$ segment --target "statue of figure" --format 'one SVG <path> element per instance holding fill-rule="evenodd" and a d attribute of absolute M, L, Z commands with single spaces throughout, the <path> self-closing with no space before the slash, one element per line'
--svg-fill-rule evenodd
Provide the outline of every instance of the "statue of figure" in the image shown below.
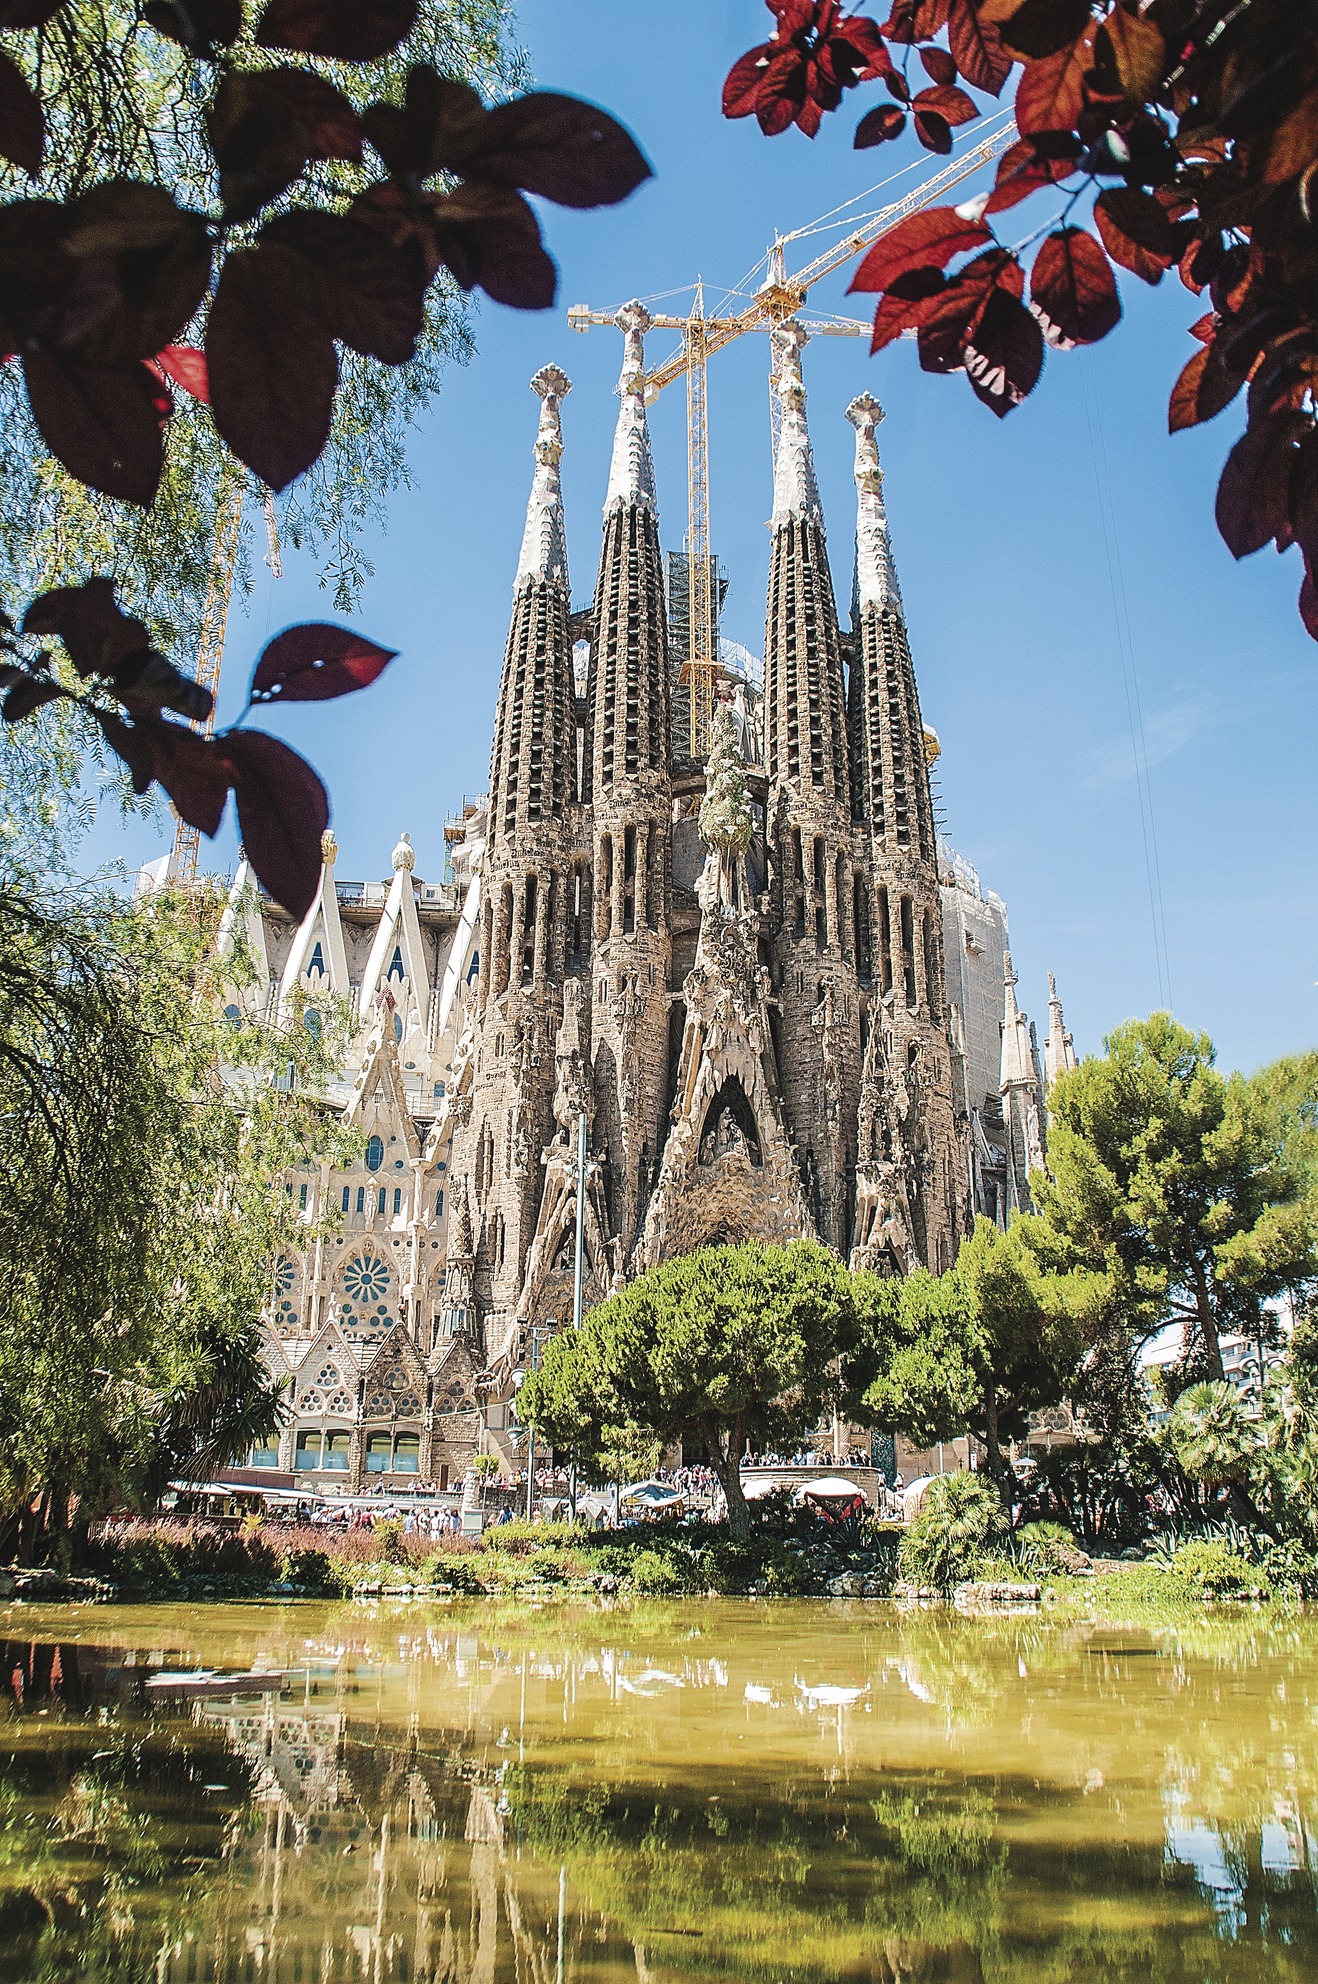
<path fill-rule="evenodd" d="M 710 733 L 710 754 L 705 768 L 706 790 L 699 813 L 700 834 L 717 866 L 712 875 L 702 875 L 700 897 L 705 913 L 716 904 L 728 915 L 741 908 L 744 894 L 743 859 L 753 834 L 753 818 L 737 722 L 731 707 L 721 702 L 714 712 Z"/>

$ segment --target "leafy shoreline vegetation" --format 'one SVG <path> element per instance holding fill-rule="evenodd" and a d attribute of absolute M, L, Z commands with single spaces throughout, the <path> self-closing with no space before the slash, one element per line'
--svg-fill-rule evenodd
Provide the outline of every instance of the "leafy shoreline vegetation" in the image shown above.
<path fill-rule="evenodd" d="M 199 1522 L 165 1520 L 110 1526 L 92 1537 L 86 1562 L 107 1596 L 147 1600 L 338 1598 L 433 1600 L 504 1599 L 536 1604 L 591 1596 L 611 1602 L 660 1598 L 689 1603 L 714 1595 L 762 1599 L 865 1599 L 924 1604 L 954 1597 L 971 1606 L 1033 1605 L 1058 1621 L 1148 1624 L 1183 1619 L 1214 1605 L 1295 1608 L 1312 1588 L 1310 1574 L 1286 1549 L 1257 1553 L 1243 1536 L 1217 1535 L 1182 1541 L 1141 1562 L 1091 1562 L 1058 1524 L 1028 1524 L 1009 1542 L 999 1534 L 978 1545 L 960 1538 L 934 1562 L 928 1522 L 909 1527 L 868 1518 L 849 1525 L 825 1525 L 779 1506 L 745 1539 L 723 1525 L 660 1523 L 597 1533 L 585 1525 L 511 1523 L 477 1538 L 424 1539 L 404 1534 L 398 1521 L 367 1531 L 334 1532 L 308 1525 L 246 1523 L 238 1532 Z"/>

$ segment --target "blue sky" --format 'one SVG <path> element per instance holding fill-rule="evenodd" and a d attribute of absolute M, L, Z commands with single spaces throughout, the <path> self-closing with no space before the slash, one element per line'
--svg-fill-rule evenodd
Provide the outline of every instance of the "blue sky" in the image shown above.
<path fill-rule="evenodd" d="M 1185 1022 L 1212 1033 L 1224 1064 L 1251 1067 L 1318 1037 L 1314 755 L 1318 652 L 1295 616 L 1299 556 L 1265 553 L 1236 567 L 1214 529 L 1213 496 L 1220 461 L 1244 422 L 1238 408 L 1191 435 L 1166 436 L 1166 400 L 1203 306 L 1171 276 L 1156 292 L 1123 277 L 1124 324 L 1100 347 L 1050 357 L 1032 400 L 1000 424 L 959 379 L 922 376 L 907 340 L 871 360 L 863 340 L 814 340 L 804 354 L 811 426 L 840 604 L 849 600 L 854 508 L 847 401 L 864 388 L 882 399 L 886 493 L 924 711 L 941 736 L 940 801 L 952 839 L 1007 902 L 1024 1006 L 1046 1021 L 1046 971 L 1054 969 L 1080 1050 L 1093 1051 L 1111 1025 L 1167 1001 Z M 702 275 L 712 298 L 742 280 L 770 242 L 913 162 L 907 185 L 938 166 L 912 140 L 857 155 L 850 143 L 867 94 L 859 91 L 812 144 L 795 131 L 773 140 L 719 115 L 720 81 L 734 57 L 767 34 L 770 17 L 757 0 L 523 0 L 520 30 L 539 82 L 602 102 L 635 131 L 658 175 L 623 208 L 590 215 L 546 210 L 546 234 L 562 271 L 558 310 L 533 316 L 482 307 L 475 362 L 455 371 L 412 443 L 413 487 L 394 497 L 359 617 L 366 632 L 401 651 L 382 682 L 360 698 L 283 715 L 279 725 L 328 779 L 344 878 L 384 875 L 399 830 L 411 831 L 422 875 L 441 873 L 443 818 L 486 782 L 493 711 L 530 469 L 537 406 L 526 384 L 551 358 L 575 381 L 565 412 L 564 480 L 575 602 L 587 603 L 593 584 L 621 340 L 609 329 L 574 335 L 564 311 L 681 291 Z M 766 339 L 747 335 L 710 364 L 712 537 L 732 580 L 723 631 L 761 653 L 770 501 Z M 291 559 L 279 583 L 260 572 L 248 608 L 232 615 L 220 717 L 234 710 L 261 640 L 294 619 L 333 617 L 310 569 Z M 664 545 L 680 546 L 686 511 L 684 402 L 679 384 L 652 412 Z M 105 823 L 91 842 L 95 858 L 148 859 L 165 845 L 161 829 Z M 841 274 L 816 287 L 809 310 L 865 315 Z M 1132 732 L 1142 736 L 1153 820 L 1142 803 Z M 1015 214 L 1023 237 L 1047 217 L 1039 200 Z M 205 861 L 232 863 L 228 828 Z M 673 341 L 653 334 L 652 360 Z"/>

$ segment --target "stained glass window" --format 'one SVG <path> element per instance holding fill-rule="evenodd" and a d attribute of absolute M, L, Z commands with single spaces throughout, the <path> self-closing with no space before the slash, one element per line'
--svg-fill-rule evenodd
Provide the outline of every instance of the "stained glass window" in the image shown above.
<path fill-rule="evenodd" d="M 379 1303 L 387 1294 L 390 1286 L 390 1269 L 385 1261 L 375 1255 L 363 1254 L 352 1258 L 344 1269 L 343 1284 L 346 1293 L 352 1300 L 365 1304 Z"/>

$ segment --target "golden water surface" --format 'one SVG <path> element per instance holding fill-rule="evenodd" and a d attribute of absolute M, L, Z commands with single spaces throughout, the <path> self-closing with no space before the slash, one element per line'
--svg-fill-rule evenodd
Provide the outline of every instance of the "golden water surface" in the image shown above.
<path fill-rule="evenodd" d="M 713 1601 L 667 1606 L 321 1605 L 0 1608 L 5 1688 L 0 1718 L 0 1978 L 285 1984 L 671 1984 L 683 1979 L 1140 1980 L 1140 1984 L 1318 1979 L 1318 1625 L 1234 1617 L 1152 1634 L 929 1613 L 903 1618 L 887 1605 Z M 261 1680 L 161 1680 L 194 1669 L 222 1675 L 259 1669 Z"/>

